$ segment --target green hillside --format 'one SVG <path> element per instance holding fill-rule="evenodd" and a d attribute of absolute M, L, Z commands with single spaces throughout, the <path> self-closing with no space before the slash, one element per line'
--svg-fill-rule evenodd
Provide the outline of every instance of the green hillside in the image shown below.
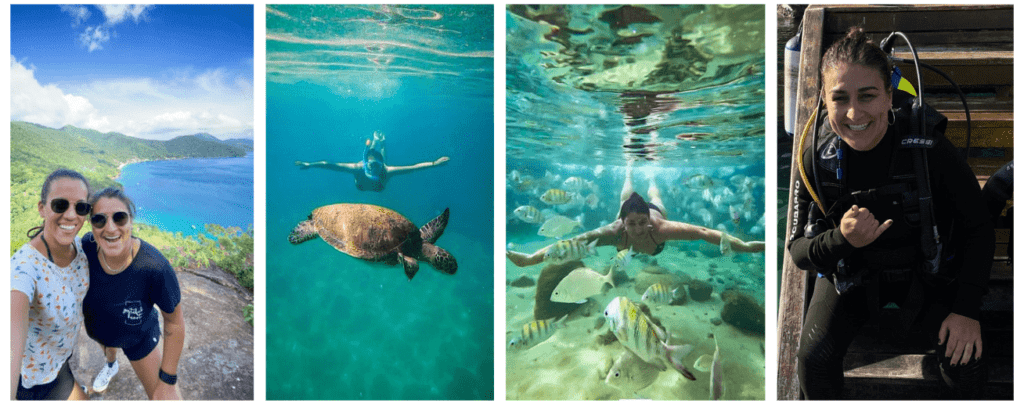
<path fill-rule="evenodd" d="M 235 139 L 229 139 L 224 141 L 224 143 L 244 149 L 246 151 L 254 151 L 254 141 L 251 139 L 241 139 L 237 138 Z"/>
<path fill-rule="evenodd" d="M 244 149 L 194 136 L 182 136 L 169 141 L 148 140 L 131 137 L 118 133 L 107 133 L 67 126 L 61 129 L 54 129 L 26 122 L 11 122 L 11 247 L 12 253 L 28 240 L 25 234 L 28 229 L 41 223 L 37 207 L 42 184 L 48 174 L 59 167 L 68 168 L 82 173 L 89 181 L 94 190 L 118 184 L 113 180 L 119 173 L 119 167 L 128 163 L 161 159 L 207 157 L 237 157 L 246 155 Z"/>
<path fill-rule="evenodd" d="M 216 139 L 211 140 L 199 135 L 192 135 L 188 136 L 180 136 L 164 142 L 168 153 L 174 156 L 187 157 L 240 157 L 245 155 L 245 151 L 239 147 L 234 147 Z"/>

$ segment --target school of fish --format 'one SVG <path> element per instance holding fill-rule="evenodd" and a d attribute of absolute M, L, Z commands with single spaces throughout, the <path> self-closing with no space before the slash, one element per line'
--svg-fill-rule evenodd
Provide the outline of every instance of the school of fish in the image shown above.
<path fill-rule="evenodd" d="M 725 395 L 725 373 L 722 369 L 723 351 L 715 337 L 715 352 L 695 359 L 689 368 L 682 363 L 693 348 L 687 341 L 694 338 L 672 338 L 670 330 L 655 325 L 640 304 L 652 307 L 649 312 L 659 316 L 680 294 L 682 287 L 653 284 L 636 300 L 619 295 L 605 305 L 598 330 L 607 327 L 621 346 L 619 353 L 609 361 L 611 368 L 603 373 L 604 383 L 621 391 L 624 397 L 645 397 L 639 393 L 651 386 L 665 370 L 675 371 L 689 381 L 707 378 L 710 400 L 721 400 Z M 586 224 L 586 218 L 607 219 L 610 213 L 618 213 L 618 190 L 611 190 L 602 195 L 598 185 L 617 184 L 619 180 L 603 181 L 609 177 L 621 177 L 621 170 L 597 165 L 591 174 L 560 174 L 547 170 L 542 176 L 513 169 L 506 176 L 511 213 L 508 220 L 518 228 L 530 228 L 551 242 L 543 253 L 544 265 L 559 265 L 578 260 L 587 263 L 597 254 L 596 239 L 581 239 L 579 233 L 601 224 Z M 718 250 L 725 257 L 733 254 L 737 243 L 764 232 L 763 195 L 764 178 L 737 174 L 713 174 L 699 172 L 682 173 L 667 182 L 659 178 L 658 185 L 666 202 L 673 202 L 665 210 L 670 219 L 685 222 L 721 232 Z M 549 298 L 551 302 L 581 304 L 604 296 L 615 287 L 614 271 L 627 272 L 637 254 L 628 246 L 604 261 L 610 267 L 600 272 L 585 266 L 574 269 L 557 283 Z M 566 327 L 567 315 L 560 318 L 530 321 L 512 333 L 514 337 L 508 343 L 508 352 L 518 352 L 544 342 Z"/>

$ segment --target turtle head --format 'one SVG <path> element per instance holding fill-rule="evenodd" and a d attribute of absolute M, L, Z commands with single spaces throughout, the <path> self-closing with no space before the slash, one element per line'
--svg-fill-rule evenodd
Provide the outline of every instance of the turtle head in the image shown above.
<path fill-rule="evenodd" d="M 290 243 L 295 244 L 299 244 L 318 237 L 318 234 L 312 220 L 308 220 L 301 222 L 293 229 L 288 238 Z"/>
<path fill-rule="evenodd" d="M 456 273 L 458 266 L 455 258 L 446 250 L 432 244 L 424 243 L 422 250 L 424 259 L 433 267 L 444 274 L 452 275 Z"/>

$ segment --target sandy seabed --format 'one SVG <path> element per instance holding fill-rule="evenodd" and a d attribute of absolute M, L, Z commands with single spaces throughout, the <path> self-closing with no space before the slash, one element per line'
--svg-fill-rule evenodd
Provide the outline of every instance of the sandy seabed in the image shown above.
<path fill-rule="evenodd" d="M 571 314 L 566 325 L 547 340 L 528 349 L 506 353 L 506 395 L 509 400 L 609 400 L 638 398 L 661 400 L 706 400 L 710 398 L 710 373 L 693 368 L 695 361 L 703 354 L 714 355 L 715 341 L 708 336 L 713 333 L 718 340 L 725 383 L 724 400 L 763 400 L 765 396 L 764 336 L 744 332 L 726 323 L 714 325 L 711 320 L 720 317 L 723 303 L 719 295 L 724 288 L 735 288 L 752 294 L 764 304 L 764 256 L 738 255 L 730 257 L 710 257 L 698 252 L 682 252 L 671 245 L 656 257 L 658 265 L 674 272 L 682 272 L 694 279 L 710 280 L 715 289 L 710 300 L 701 303 L 690 299 L 683 305 L 654 305 L 650 312 L 672 333 L 671 345 L 690 344 L 695 348 L 682 361 L 696 377 L 696 381 L 690 381 L 671 368 L 661 371 L 652 384 L 635 392 L 607 385 L 605 379 L 614 362 L 626 349 L 617 341 L 604 345 L 599 337 L 609 332 L 607 325 L 599 323 L 604 307 L 616 296 L 626 296 L 639 304 L 642 293 L 636 293 L 635 281 L 630 281 L 595 297 Z M 506 342 L 519 334 L 523 325 L 532 321 L 536 286 L 519 288 L 506 286 Z M 544 264 L 520 268 L 506 260 L 507 280 L 512 281 L 525 275 L 537 281 Z M 597 255 L 582 260 L 587 266 L 596 270 L 605 270 L 615 254 L 613 247 L 600 247 Z M 634 279 L 646 264 L 634 258 L 625 272 Z M 539 249 L 549 242 L 520 244 L 515 250 L 529 252 Z"/>

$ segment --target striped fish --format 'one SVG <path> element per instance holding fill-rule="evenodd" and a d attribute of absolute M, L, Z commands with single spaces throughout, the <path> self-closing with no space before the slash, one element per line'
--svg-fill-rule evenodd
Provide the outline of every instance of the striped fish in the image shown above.
<path fill-rule="evenodd" d="M 681 359 L 692 350 L 692 346 L 688 345 L 673 346 L 668 344 L 670 336 L 653 324 L 638 306 L 627 298 L 621 296 L 613 299 L 607 306 L 604 313 L 610 328 L 622 345 L 646 362 L 671 366 L 689 380 L 696 380 L 695 376 L 681 363 Z"/>
<path fill-rule="evenodd" d="M 525 350 L 548 339 L 560 328 L 565 327 L 565 321 L 568 315 L 564 315 L 560 319 L 552 318 L 545 320 L 535 320 L 529 323 L 523 325 L 520 335 L 510 341 L 508 347 L 509 351 Z"/>
<path fill-rule="evenodd" d="M 570 177 L 563 182 L 563 186 L 566 190 L 574 192 L 578 192 L 588 186 L 588 182 L 578 177 Z"/>
<path fill-rule="evenodd" d="M 658 283 L 651 286 L 646 290 L 642 297 L 641 301 L 656 304 L 670 304 L 676 297 L 678 288 L 670 290 L 662 284 Z"/>
<path fill-rule="evenodd" d="M 618 252 L 614 260 L 616 264 L 621 268 L 619 269 L 625 270 L 629 266 L 631 258 L 632 258 L 634 253 L 632 253 L 631 246 L 626 249 L 624 249 Z"/>
<path fill-rule="evenodd" d="M 716 350 L 715 351 L 711 368 L 710 388 L 711 400 L 718 400 L 722 398 L 725 390 L 724 385 L 724 377 L 721 364 L 720 351 L 717 340 L 717 337 L 715 337 Z"/>
<path fill-rule="evenodd" d="M 559 189 L 548 189 L 540 198 L 541 201 L 549 205 L 560 205 L 568 203 L 571 199 L 571 194 L 563 190 Z"/>
<path fill-rule="evenodd" d="M 544 216 L 539 210 L 532 206 L 527 205 L 523 205 L 515 209 L 513 213 L 516 217 L 525 222 L 535 224 L 540 223 L 544 220 Z"/>
<path fill-rule="evenodd" d="M 544 260 L 549 263 L 554 264 L 563 264 L 571 261 L 580 260 L 591 255 L 596 255 L 596 250 L 597 238 L 588 244 L 584 239 L 565 239 L 557 242 L 547 249 L 544 255 Z"/>

